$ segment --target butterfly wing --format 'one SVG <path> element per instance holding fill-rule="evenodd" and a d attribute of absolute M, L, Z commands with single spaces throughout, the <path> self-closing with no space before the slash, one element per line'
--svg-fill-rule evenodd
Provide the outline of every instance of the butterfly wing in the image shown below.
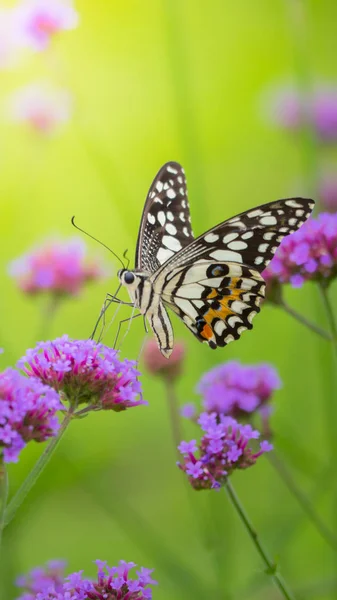
<path fill-rule="evenodd" d="M 272 258 L 283 237 L 297 230 L 310 215 L 314 204 L 312 200 L 293 198 L 270 203 L 240 214 L 213 228 L 195 240 L 166 262 L 152 277 L 155 292 L 159 293 L 164 301 L 184 322 L 200 341 L 205 341 L 213 348 L 225 345 L 231 341 L 238 339 L 243 331 L 252 327 L 252 320 L 259 311 L 265 290 L 264 281 L 261 274 Z"/>
<path fill-rule="evenodd" d="M 194 239 L 191 226 L 185 174 L 183 168 L 177 162 L 168 162 L 158 172 L 149 190 L 144 208 L 138 237 L 136 253 L 136 268 L 153 274 L 162 265 Z"/>
<path fill-rule="evenodd" d="M 260 310 L 260 305 L 264 298 L 265 288 L 264 280 L 258 271 L 245 265 L 229 262 L 216 262 L 201 261 L 190 266 L 176 268 L 164 285 L 161 296 L 164 303 L 177 314 L 200 341 L 208 343 L 211 348 L 225 345 L 239 338 L 244 331 L 252 328 L 252 319 Z"/>
<path fill-rule="evenodd" d="M 173 256 L 162 266 L 157 275 L 164 271 L 171 270 L 175 267 L 185 265 L 200 260 L 204 260 L 224 262 L 236 262 L 250 266 L 260 272 L 266 268 L 284 237 L 294 232 L 305 222 L 312 212 L 314 201 L 309 199 L 293 198 L 272 202 L 244 212 L 216 226 L 209 230 Z"/>

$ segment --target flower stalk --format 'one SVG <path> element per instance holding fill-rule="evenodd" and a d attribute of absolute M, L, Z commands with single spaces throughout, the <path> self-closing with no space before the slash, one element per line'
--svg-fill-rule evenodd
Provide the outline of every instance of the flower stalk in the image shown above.
<path fill-rule="evenodd" d="M 56 436 L 52 438 L 52 439 L 45 450 L 35 464 L 33 468 L 25 480 L 8 505 L 4 513 L 3 524 L 4 527 L 8 525 L 14 517 L 17 511 L 34 485 L 48 463 L 65 432 L 69 424 L 73 417 L 73 408 L 70 408 L 64 418 Z"/>
<path fill-rule="evenodd" d="M 270 576 L 281 593 L 283 597 L 288 600 L 295 600 L 294 596 L 287 586 L 286 583 L 277 570 L 277 565 L 270 558 L 249 518 L 228 478 L 227 477 L 225 484 L 225 488 L 228 496 L 232 504 L 244 526 L 256 549 L 266 568 L 265 573 Z"/>
<path fill-rule="evenodd" d="M 279 306 L 288 314 L 293 317 L 293 318 L 304 326 L 312 331 L 321 337 L 327 340 L 332 341 L 332 335 L 327 332 L 311 321 L 298 312 L 284 301 L 282 301 Z"/>
<path fill-rule="evenodd" d="M 0 468 L 0 548 L 1 550 L 2 534 L 4 527 L 5 512 L 7 503 L 8 493 L 8 475 L 5 463 L 1 463 Z"/>

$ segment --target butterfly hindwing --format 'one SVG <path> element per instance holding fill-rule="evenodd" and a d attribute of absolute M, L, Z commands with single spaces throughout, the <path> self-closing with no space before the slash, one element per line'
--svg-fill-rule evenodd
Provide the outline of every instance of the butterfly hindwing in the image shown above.
<path fill-rule="evenodd" d="M 191 226 L 185 174 L 183 168 L 177 162 L 168 162 L 158 172 L 152 184 L 148 193 L 143 213 L 138 237 L 136 255 L 136 267 L 153 274 L 160 266 L 194 239 Z"/>
<path fill-rule="evenodd" d="M 208 343 L 211 348 L 223 346 L 239 338 L 244 331 L 252 328 L 252 319 L 259 312 L 265 289 L 264 281 L 259 272 L 245 265 L 240 265 L 236 263 L 215 263 L 204 261 L 199 261 L 191 266 L 178 268 L 172 273 L 162 289 L 161 295 L 163 302 L 167 305 L 177 314 L 200 341 Z"/>

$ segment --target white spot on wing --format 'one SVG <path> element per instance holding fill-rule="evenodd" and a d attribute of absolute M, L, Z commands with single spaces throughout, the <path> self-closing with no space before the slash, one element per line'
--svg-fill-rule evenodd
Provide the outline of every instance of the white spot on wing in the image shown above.
<path fill-rule="evenodd" d="M 190 283 L 192 284 L 182 286 L 178 289 L 176 293 L 176 297 L 186 298 L 191 299 L 200 299 L 201 295 L 204 290 L 203 286 L 202 286 L 197 283 Z"/>
<path fill-rule="evenodd" d="M 296 214 L 296 217 L 302 217 L 304 213 L 304 210 L 298 209 L 295 214 Z"/>
<path fill-rule="evenodd" d="M 153 214 L 149 213 L 148 212 L 147 219 L 148 221 L 152 226 L 155 222 L 155 216 Z"/>
<path fill-rule="evenodd" d="M 291 226 L 295 226 L 297 224 L 298 220 L 295 218 L 290 218 L 289 221 L 289 225 Z"/>
<path fill-rule="evenodd" d="M 160 181 L 159 180 L 156 184 L 156 186 L 155 186 L 158 192 L 161 192 L 163 189 L 163 183 Z"/>
<path fill-rule="evenodd" d="M 185 214 L 184 212 L 180 212 L 179 215 L 179 219 L 183 222 L 185 222 Z"/>
<path fill-rule="evenodd" d="M 243 250 L 247 248 L 247 243 L 243 241 L 238 240 L 229 243 L 228 246 L 231 250 Z"/>
<path fill-rule="evenodd" d="M 210 253 L 210 256 L 216 260 L 221 261 L 227 261 L 242 262 L 242 259 L 241 254 L 238 253 L 230 250 L 219 250 L 219 249 Z"/>
<path fill-rule="evenodd" d="M 167 211 L 166 215 L 168 220 L 171 221 L 175 220 L 174 219 L 174 216 L 172 212 L 171 211 Z"/>
<path fill-rule="evenodd" d="M 157 258 L 160 264 L 162 264 L 166 262 L 170 257 L 174 255 L 174 251 L 173 253 L 171 250 L 163 248 L 158 249 Z"/>
<path fill-rule="evenodd" d="M 186 237 L 189 237 L 190 235 L 190 233 L 187 227 L 183 227 L 183 232 Z"/>
<path fill-rule="evenodd" d="M 168 235 L 164 235 L 162 239 L 162 243 L 168 248 L 171 250 L 176 251 L 180 250 L 182 246 L 181 245 L 180 241 L 176 238 Z"/>
<path fill-rule="evenodd" d="M 261 209 L 256 209 L 247 213 L 247 216 L 250 218 L 256 217 L 261 215 L 262 213 Z"/>
<path fill-rule="evenodd" d="M 264 239 L 268 241 L 273 240 L 271 239 L 275 236 L 275 232 L 265 232 L 263 236 L 263 240 Z"/>
<path fill-rule="evenodd" d="M 218 234 L 210 233 L 204 237 L 204 239 L 207 243 L 211 243 L 215 242 L 219 239 L 219 235 Z"/>
<path fill-rule="evenodd" d="M 238 300 L 235 300 L 235 301 L 231 303 L 230 310 L 238 314 L 242 314 L 242 312 L 246 309 L 250 307 L 245 303 Z"/>
<path fill-rule="evenodd" d="M 175 297 L 175 304 L 185 313 L 190 317 L 195 318 L 199 315 L 196 309 L 188 299 L 186 299 L 179 297 Z"/>
<path fill-rule="evenodd" d="M 254 264 L 259 265 L 263 263 L 264 261 L 264 257 L 260 256 L 259 256 L 255 258 Z"/>
<path fill-rule="evenodd" d="M 294 200 L 287 200 L 285 203 L 286 205 L 291 207 L 294 208 L 302 208 L 302 205 Z"/>
<path fill-rule="evenodd" d="M 269 246 L 269 244 L 268 243 L 264 243 L 259 245 L 258 250 L 259 252 L 263 253 L 267 252 L 267 250 Z"/>
<path fill-rule="evenodd" d="M 163 227 L 166 221 L 166 217 L 164 212 L 163 211 L 159 211 L 157 217 L 159 222 Z"/>
<path fill-rule="evenodd" d="M 221 336 L 226 329 L 226 324 L 222 321 L 217 321 L 215 325 L 214 326 L 214 330 L 217 335 Z"/>
<path fill-rule="evenodd" d="M 263 216 L 262 218 L 261 216 L 260 223 L 263 225 L 269 226 L 276 225 L 277 223 L 277 221 L 275 217 L 273 216 Z"/>
<path fill-rule="evenodd" d="M 236 239 L 238 237 L 238 233 L 233 233 L 235 232 L 227 234 L 223 238 L 223 242 L 224 244 L 228 244 L 232 241 Z"/>
<path fill-rule="evenodd" d="M 247 318 L 247 319 L 250 324 L 255 316 L 256 316 L 257 312 L 255 311 L 251 311 L 253 312 L 250 312 Z"/>
<path fill-rule="evenodd" d="M 232 328 L 234 328 L 237 322 L 238 323 L 242 323 L 242 322 L 241 318 L 235 315 L 231 315 L 227 320 L 228 325 Z"/>
<path fill-rule="evenodd" d="M 172 223 L 168 223 L 165 227 L 166 231 L 171 235 L 175 235 L 177 233 L 177 229 L 176 228 Z"/>
<path fill-rule="evenodd" d="M 176 195 L 175 191 L 171 188 L 169 189 L 168 189 L 166 194 L 168 198 L 173 199 L 177 196 Z"/>
<path fill-rule="evenodd" d="M 251 238 L 252 236 L 253 238 L 254 233 L 252 231 L 248 231 L 246 232 L 241 235 L 241 239 L 246 240 Z"/>
<path fill-rule="evenodd" d="M 234 339 L 233 335 L 229 335 L 224 339 L 226 340 L 224 340 L 226 344 L 230 343 L 230 342 L 234 341 L 235 337 Z"/>
<path fill-rule="evenodd" d="M 178 172 L 178 170 L 169 165 L 168 167 L 167 165 L 167 171 L 173 174 L 177 174 Z"/>

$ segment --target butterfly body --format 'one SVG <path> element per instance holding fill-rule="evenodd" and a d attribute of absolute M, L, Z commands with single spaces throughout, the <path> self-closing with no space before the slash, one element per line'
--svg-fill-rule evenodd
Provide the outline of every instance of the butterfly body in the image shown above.
<path fill-rule="evenodd" d="M 178 163 L 169 162 L 160 169 L 149 191 L 143 213 L 137 244 L 135 269 L 118 271 L 120 283 L 128 289 L 131 301 L 149 321 L 163 355 L 169 357 L 173 348 L 173 330 L 166 307 L 174 311 L 196 337 L 214 349 L 225 345 L 239 338 L 245 329 L 251 329 L 254 316 L 258 313 L 265 294 L 265 285 L 261 273 L 270 261 L 284 236 L 296 231 L 310 215 L 314 204 L 312 200 L 297 198 L 280 200 L 251 209 L 220 224 L 195 239 L 192 232 L 184 171 Z"/>

